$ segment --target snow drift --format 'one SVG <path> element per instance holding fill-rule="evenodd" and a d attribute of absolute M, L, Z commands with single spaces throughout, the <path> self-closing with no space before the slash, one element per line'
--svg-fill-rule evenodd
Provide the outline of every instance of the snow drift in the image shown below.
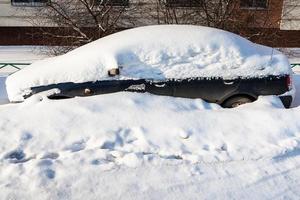
<path fill-rule="evenodd" d="M 217 105 L 205 102 L 200 99 L 187 99 L 136 93 L 120 93 L 62 100 L 57 101 L 49 100 L 41 94 L 35 95 L 18 104 L 0 105 L 0 199 L 167 199 L 237 199 L 300 199 L 300 128 L 299 124 L 300 112 L 300 92 L 296 93 L 293 109 L 285 109 L 277 96 L 265 96 L 250 104 L 246 104 L 234 109 L 224 109 Z M 294 74 L 295 84 L 299 92 L 300 74 Z"/>
<path fill-rule="evenodd" d="M 21 104 L 12 104 L 1 107 L 0 128 L 1 143 L 0 164 L 2 159 L 12 162 L 21 162 L 44 153 L 51 152 L 61 154 L 66 151 L 77 152 L 83 150 L 99 149 L 110 151 L 116 151 L 121 154 L 135 153 L 148 155 L 154 154 L 164 158 L 178 158 L 192 162 L 206 162 L 252 160 L 277 156 L 298 147 L 299 141 L 300 128 L 297 122 L 300 116 L 299 107 L 287 110 L 283 106 L 278 97 L 260 97 L 256 102 L 233 109 L 223 109 L 219 105 L 208 103 L 200 99 L 189 99 L 158 96 L 147 94 L 121 92 L 111 94 L 88 97 L 81 97 L 57 101 L 50 100 L 40 95 L 34 95 Z M 20 158 L 15 154 L 26 154 Z"/>
<path fill-rule="evenodd" d="M 262 97 L 252 104 L 247 104 L 234 109 L 224 109 L 217 105 L 204 102 L 200 99 L 186 99 L 135 93 L 120 92 L 112 94 L 55 101 L 45 98 L 41 101 L 40 95 L 32 96 L 23 103 L 19 104 L 1 105 L 0 110 L 0 199 L 146 199 L 235 199 L 286 199 L 298 199 L 300 178 L 300 128 L 299 124 L 300 108 L 284 109 L 278 97 Z"/>
<path fill-rule="evenodd" d="M 160 79 L 171 78 L 178 79 L 192 77 L 222 77 L 228 79 L 239 77 L 247 77 L 271 75 L 288 74 L 290 70 L 289 62 L 285 56 L 279 52 L 271 48 L 255 44 L 237 35 L 224 31 L 212 28 L 198 26 L 182 25 L 162 25 L 154 26 L 142 27 L 124 31 L 108 36 L 74 50 L 64 55 L 39 61 L 34 63 L 28 67 L 12 75 L 6 81 L 8 96 L 11 101 L 20 101 L 24 100 L 22 95 L 30 91 L 30 87 L 45 85 L 63 82 L 74 82 L 78 83 L 82 82 L 108 79 L 107 70 L 119 67 L 121 71 L 120 79 L 132 79 L 143 78 Z"/>

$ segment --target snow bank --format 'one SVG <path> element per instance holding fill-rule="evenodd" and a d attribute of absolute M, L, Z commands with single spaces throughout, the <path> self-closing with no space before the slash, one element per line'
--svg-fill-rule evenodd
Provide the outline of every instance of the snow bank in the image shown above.
<path fill-rule="evenodd" d="M 210 104 L 198 99 L 175 98 L 145 94 L 123 92 L 112 94 L 55 101 L 38 95 L 32 96 L 23 103 L 0 106 L 0 198 L 5 199 L 83 199 L 196 199 L 200 196 L 206 199 L 246 199 L 250 197 L 254 199 L 267 199 L 271 197 L 294 199 L 299 195 L 300 129 L 299 123 L 300 107 L 285 110 L 277 97 L 264 97 L 253 103 L 233 109 L 224 109 L 215 104 Z"/>
<path fill-rule="evenodd" d="M 47 58 L 48 57 L 46 54 L 48 50 L 44 47 L 40 46 L 0 46 L 0 63 L 22 63 L 29 64 L 36 61 Z M 5 67 L 0 69 L 0 76 L 7 76 L 19 70 L 11 66 L 7 66 Z M 28 65 L 17 65 L 17 67 L 22 68 L 23 68 Z"/>
<path fill-rule="evenodd" d="M 0 62 L 17 63 L 31 63 L 41 59 L 44 59 L 48 57 L 46 53 L 47 53 L 47 49 L 45 47 L 41 46 L 30 46 L 26 45 L 28 46 L 0 46 Z"/>
<path fill-rule="evenodd" d="M 81 47 L 64 55 L 36 62 L 22 70 L 10 76 L 6 82 L 9 99 L 12 101 L 23 101 L 22 94 L 27 91 L 31 87 L 45 85 L 62 82 L 82 82 L 109 79 L 107 75 L 107 70 L 114 68 L 121 67 L 121 72 L 120 79 L 145 78 L 159 79 L 172 78 L 178 79 L 192 77 L 205 77 L 209 76 L 226 78 L 247 77 L 270 75 L 288 74 L 290 70 L 289 62 L 285 56 L 277 51 L 270 48 L 255 44 L 234 34 L 220 30 L 205 27 L 182 25 L 162 25 L 137 28 L 128 30 L 111 35 Z"/>
<path fill-rule="evenodd" d="M 207 103 L 199 99 L 186 99 L 135 93 L 121 93 L 60 100 L 50 100 L 39 94 L 33 96 L 19 104 L 0 105 L 0 199 L 7 199 L 200 199 L 281 199 L 298 199 L 300 192 L 300 128 L 299 124 L 300 112 L 300 100 L 295 102 L 293 109 L 284 109 L 278 97 L 270 96 L 259 98 L 256 102 L 233 109 L 225 109 L 215 104 Z M 298 91 L 300 80 L 298 76 L 295 80 Z"/>
<path fill-rule="evenodd" d="M 0 74 L 0 104 L 4 104 L 9 102 L 6 91 L 5 84 L 6 78 L 5 76 L 1 76 Z"/>
<path fill-rule="evenodd" d="M 264 97 L 252 104 L 242 106 L 236 109 L 224 109 L 216 104 L 210 104 L 198 99 L 188 99 L 158 96 L 147 94 L 121 92 L 119 93 L 82 98 L 77 98 L 59 101 L 49 100 L 39 95 L 35 95 L 23 103 L 16 105 L 1 106 L 0 135 L 1 135 L 0 154 L 4 158 L 16 149 L 25 153 L 24 159 L 48 152 L 54 152 L 59 154 L 64 151 L 76 152 L 81 150 L 98 148 L 109 151 L 116 151 L 122 154 L 132 153 L 147 154 L 155 154 L 165 158 L 178 158 L 194 162 L 209 162 L 251 159 L 276 156 L 298 145 L 295 137 L 299 137 L 300 130 L 297 122 L 300 116 L 299 108 L 285 110 L 278 97 Z"/>
<path fill-rule="evenodd" d="M 285 53 L 288 57 L 291 64 L 299 64 L 300 62 L 300 48 L 281 48 Z"/>

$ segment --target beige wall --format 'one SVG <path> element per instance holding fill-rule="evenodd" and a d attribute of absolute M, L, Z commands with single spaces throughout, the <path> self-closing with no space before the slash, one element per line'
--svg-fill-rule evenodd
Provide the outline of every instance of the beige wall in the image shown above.
<path fill-rule="evenodd" d="M 33 8 L 29 8 L 25 10 L 27 11 L 20 11 L 22 10 L 17 8 L 19 7 L 15 7 L 11 5 L 11 1 L 9 0 L 0 0 L 0 26 L 30 26 L 28 15 L 29 17 L 30 13 L 32 13 Z"/>
<path fill-rule="evenodd" d="M 30 16 L 34 15 L 35 7 L 28 7 L 24 10 L 12 5 L 10 0 L 0 0 L 0 27 L 7 26 L 13 27 L 16 26 L 32 26 L 32 23 L 30 21 Z M 283 30 L 300 30 L 300 0 L 284 0 L 284 9 L 282 14 L 283 20 L 281 21 L 280 28 Z M 139 15 L 133 14 L 136 17 L 132 19 L 135 26 L 137 26 L 158 23 L 150 18 L 147 10 L 147 6 L 149 9 L 149 3 L 154 0 L 143 0 L 144 2 L 142 10 Z M 131 0 L 133 7 L 136 1 L 136 0 Z M 131 26 L 129 23 L 127 26 Z M 148 4 L 148 6 L 145 5 Z"/>
<path fill-rule="evenodd" d="M 282 20 L 280 28 L 283 30 L 300 30 L 300 0 L 284 0 L 284 4 Z"/>
<path fill-rule="evenodd" d="M 10 0 L 0 0 L 0 27 L 7 26 L 11 27 L 20 26 L 24 27 L 29 26 L 34 26 L 32 21 L 30 20 L 34 15 L 35 7 L 24 7 L 12 6 Z M 136 26 L 138 26 L 150 24 L 154 24 L 157 22 L 153 22 L 153 20 L 149 18 L 149 14 L 144 13 L 144 9 L 149 9 L 149 4 L 153 4 L 153 0 L 129 0 L 132 6 L 130 6 L 135 8 L 137 5 L 137 1 L 140 2 L 144 2 L 141 4 L 139 4 L 140 9 L 138 11 L 136 10 L 129 12 L 132 16 L 131 19 L 133 23 L 131 23 L 120 23 L 130 27 L 134 24 Z M 53 26 L 53 23 L 52 25 L 45 23 L 45 26 Z M 59 0 L 51 0 L 54 1 L 61 1 Z M 40 27 L 40 22 L 39 25 Z"/>

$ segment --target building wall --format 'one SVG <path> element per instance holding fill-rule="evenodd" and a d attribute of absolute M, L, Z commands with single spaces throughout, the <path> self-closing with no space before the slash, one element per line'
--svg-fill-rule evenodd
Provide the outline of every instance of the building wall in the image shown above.
<path fill-rule="evenodd" d="M 283 11 L 282 20 L 281 24 L 280 29 L 285 30 L 300 30 L 300 0 L 284 0 L 284 4 Z"/>
<path fill-rule="evenodd" d="M 26 26 L 31 26 L 29 16 L 33 15 L 34 8 L 26 8 L 26 10 L 22 9 L 19 8 L 11 5 L 11 1 L 9 0 L 0 0 L 0 28 L 1 26 L 3 27 Z"/>
<path fill-rule="evenodd" d="M 268 2 L 268 6 L 266 9 L 256 8 L 239 8 L 240 14 L 238 17 L 242 17 L 245 22 L 249 23 L 250 26 L 253 27 L 276 28 L 280 28 L 280 21 L 282 14 L 283 0 L 269 0 Z"/>
<path fill-rule="evenodd" d="M 292 29 L 300 29 L 300 4 L 300 0 L 273 0 L 269 0 L 269 5 L 268 9 L 240 9 L 241 13 L 245 19 L 251 21 L 251 19 L 247 19 L 247 15 L 248 16 L 252 17 L 253 25 L 256 27 L 263 26 L 266 28 L 280 28 L 285 30 Z M 15 6 L 11 6 L 11 0 L 0 0 L 0 27 L 8 26 L 11 27 L 28 26 L 32 26 L 31 18 L 34 14 L 35 7 L 30 7 L 22 8 Z M 136 17 L 136 21 L 135 19 L 136 26 L 151 24 L 155 24 L 157 22 L 150 18 L 151 13 L 149 13 L 150 7 L 155 7 L 155 0 L 139 0 L 140 4 L 140 11 Z M 136 4 L 137 0 L 130 0 L 131 5 L 134 7 Z M 283 2 L 284 1 L 284 12 L 282 12 Z M 299 4 L 295 9 L 290 9 L 295 7 L 295 4 Z M 281 15 L 283 18 L 281 25 L 280 21 Z M 268 24 L 265 24 L 266 19 L 268 19 Z M 135 13 L 132 15 L 136 15 Z"/>
<path fill-rule="evenodd" d="M 247 9 L 239 8 L 241 15 L 245 21 L 247 20 L 252 21 L 252 27 L 257 28 L 261 27 L 270 29 L 272 31 L 282 29 L 281 34 L 286 37 L 297 39 L 297 34 L 300 34 L 300 32 L 294 31 L 285 31 L 288 30 L 300 30 L 300 0 L 269 0 L 269 7 L 266 9 Z M 20 7 L 12 6 L 10 0 L 0 0 L 0 45 L 37 44 L 46 44 L 47 42 L 40 36 L 36 34 L 38 32 L 39 28 L 32 25 L 33 24 L 31 20 L 35 13 L 35 7 Z M 126 28 L 145 25 L 156 24 L 158 23 L 156 19 L 150 16 L 156 14 L 149 11 L 156 8 L 156 0 L 130 0 L 132 7 L 139 7 L 139 10 L 133 9 L 129 15 L 131 16 L 131 20 L 124 19 L 120 24 L 120 27 Z M 58 28 L 51 28 L 51 25 L 45 23 L 43 26 L 56 32 Z M 179 17 L 180 23 L 185 23 L 184 19 Z M 298 41 L 296 46 L 300 46 L 300 41 Z M 282 46 L 279 40 L 278 42 L 278 46 Z M 185 12 L 183 8 L 182 10 L 183 14 Z M 289 46 L 293 45 L 292 41 Z M 284 18 L 280 20 L 282 16 Z M 268 21 L 268 23 L 264 22 Z"/>
<path fill-rule="evenodd" d="M 11 4 L 11 0 L 0 0 L 0 27 L 31 27 L 35 24 L 32 20 L 35 16 L 35 12 L 39 7 L 30 7 L 14 6 Z M 130 0 L 131 7 L 135 8 L 138 4 L 140 8 L 138 9 L 129 9 L 129 12 L 134 18 L 135 16 L 134 23 L 136 26 L 140 26 L 144 25 L 155 24 L 156 22 L 151 19 L 151 15 L 146 12 L 152 8 L 153 8 L 155 0 Z M 45 18 L 45 23 L 43 24 L 39 23 L 39 26 L 48 27 L 55 27 L 55 25 L 47 23 Z M 125 22 L 124 22 L 120 24 L 130 27 L 133 25 Z M 51 0 L 54 1 L 61 1 L 59 0 Z M 144 9 L 147 10 L 145 13 Z"/>

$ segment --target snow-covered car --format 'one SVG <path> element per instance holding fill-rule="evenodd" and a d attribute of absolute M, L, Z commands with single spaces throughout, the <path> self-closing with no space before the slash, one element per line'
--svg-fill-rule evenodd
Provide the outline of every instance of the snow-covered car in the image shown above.
<path fill-rule="evenodd" d="M 55 99 L 102 94 L 123 91 L 146 92 L 156 94 L 192 98 L 201 98 L 209 102 L 217 103 L 225 107 L 233 107 L 256 100 L 261 95 L 279 95 L 285 107 L 289 107 L 292 101 L 294 91 L 291 79 L 291 71 L 289 63 L 285 55 L 272 48 L 253 43 L 237 35 L 225 31 L 207 27 L 184 25 L 158 25 L 136 28 L 116 33 L 76 49 L 64 55 L 36 62 L 22 70 L 9 76 L 6 82 L 9 99 L 13 102 L 23 101 L 34 94 L 43 92 L 50 98 Z"/>

